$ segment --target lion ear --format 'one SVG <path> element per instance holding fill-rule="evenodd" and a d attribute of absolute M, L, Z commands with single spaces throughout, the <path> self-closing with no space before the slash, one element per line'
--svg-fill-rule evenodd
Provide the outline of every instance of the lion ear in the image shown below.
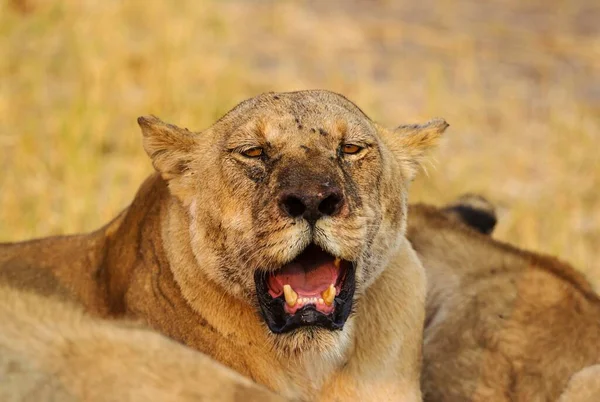
<path fill-rule="evenodd" d="M 146 152 L 151 159 L 154 167 L 162 176 L 165 180 L 169 180 L 181 174 L 187 167 L 192 158 L 192 154 L 193 148 L 196 143 L 192 132 L 164 122 L 155 116 L 143 116 L 138 118 L 138 123 L 141 128 L 143 136 L 143 145 Z"/>
<path fill-rule="evenodd" d="M 426 156 L 428 151 L 437 145 L 443 133 L 449 125 L 444 119 L 434 119 L 424 124 L 404 125 L 397 127 L 394 131 L 394 142 L 396 153 L 399 157 L 402 164 L 410 179 L 414 178 Z"/>

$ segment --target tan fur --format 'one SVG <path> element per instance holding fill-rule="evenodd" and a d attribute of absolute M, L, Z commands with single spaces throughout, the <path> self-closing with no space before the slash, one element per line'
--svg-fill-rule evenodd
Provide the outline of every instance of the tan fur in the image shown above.
<path fill-rule="evenodd" d="M 209 129 L 197 134 L 165 123 L 154 117 L 139 118 L 145 148 L 159 174 L 150 177 L 142 186 L 131 206 L 107 226 L 91 234 L 0 246 L 0 272 L 11 272 L 9 281 L 14 287 L 40 289 L 52 285 L 64 298 L 81 303 L 87 312 L 103 317 L 122 317 L 139 319 L 168 336 L 194 348 L 286 397 L 308 400 L 420 400 L 419 377 L 426 277 L 413 249 L 405 238 L 407 189 L 425 152 L 435 143 L 448 124 L 439 119 L 423 126 L 403 126 L 391 131 L 376 125 L 357 107 L 342 96 L 325 91 L 265 94 L 241 103 Z M 340 332 L 310 326 L 277 336 L 269 331 L 259 313 L 253 276 L 256 270 L 274 270 L 291 260 L 311 241 L 338 257 L 356 262 L 355 312 Z M 277 200 L 279 187 L 291 184 L 310 187 L 316 180 L 341 186 L 346 201 L 339 214 L 316 221 L 314 233 L 305 221 L 294 222 L 280 213 Z M 256 145 L 265 148 L 269 159 L 248 159 L 240 153 Z M 338 152 L 342 142 L 358 143 L 365 149 L 358 154 L 345 156 Z M 14 275 L 16 270 L 29 275 Z"/>
<path fill-rule="evenodd" d="M 410 207 L 408 236 L 425 267 L 428 279 L 427 316 L 424 340 L 424 366 L 422 376 L 423 393 L 425 401 L 520 401 L 524 402 L 555 401 L 567 389 L 561 401 L 586 400 L 585 395 L 596 394 L 594 400 L 598 400 L 598 369 L 591 371 L 585 368 L 600 362 L 600 300 L 584 277 L 568 265 L 553 258 L 521 250 L 494 240 L 461 222 L 451 208 L 443 209 L 422 205 Z M 485 211 L 479 204 L 471 207 Z"/>
<path fill-rule="evenodd" d="M 0 401 L 22 401 L 199 401 L 208 400 L 231 401 L 279 401 L 283 399 L 205 356 L 183 346 L 150 330 L 129 323 L 100 320 L 85 315 L 79 307 L 55 299 L 0 286 L 0 321 L 3 327 L 0 331 Z"/>

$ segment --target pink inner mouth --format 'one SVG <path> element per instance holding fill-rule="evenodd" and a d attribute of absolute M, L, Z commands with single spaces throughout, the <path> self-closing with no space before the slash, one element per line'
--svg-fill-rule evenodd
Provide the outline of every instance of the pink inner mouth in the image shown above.
<path fill-rule="evenodd" d="M 270 295 L 274 298 L 280 297 L 283 293 L 283 286 L 287 284 L 297 293 L 299 298 L 308 299 L 317 299 L 321 298 L 321 294 L 332 284 L 336 287 L 336 294 L 340 292 L 339 280 L 341 272 L 340 265 L 335 265 L 335 258 L 318 247 L 319 246 L 311 245 L 294 260 L 270 275 L 267 281 Z M 333 311 L 334 305 L 329 306 L 323 303 L 309 301 L 304 303 L 298 303 L 292 307 L 285 305 L 285 311 L 290 314 L 294 314 L 297 310 L 307 304 L 314 304 L 318 311 L 328 314 Z"/>

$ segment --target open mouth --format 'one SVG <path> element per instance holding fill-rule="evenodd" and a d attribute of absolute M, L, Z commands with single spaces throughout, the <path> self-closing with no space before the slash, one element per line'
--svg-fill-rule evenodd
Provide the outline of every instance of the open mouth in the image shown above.
<path fill-rule="evenodd" d="M 342 329 L 352 309 L 352 303 L 355 287 L 355 269 L 353 263 L 336 257 L 329 254 L 316 245 L 311 244 L 299 255 L 292 261 L 275 272 L 256 272 L 255 277 L 255 283 L 261 312 L 271 331 L 275 333 L 281 333 L 288 332 L 303 326 L 318 326 L 333 330 Z"/>

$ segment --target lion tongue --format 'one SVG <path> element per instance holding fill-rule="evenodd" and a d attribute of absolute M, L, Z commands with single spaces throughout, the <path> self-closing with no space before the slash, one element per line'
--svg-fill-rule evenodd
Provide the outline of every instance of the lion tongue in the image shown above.
<path fill-rule="evenodd" d="M 269 283 L 270 287 L 275 293 L 279 294 L 285 284 L 289 284 L 296 293 L 305 296 L 317 296 L 323 291 L 327 289 L 329 285 L 336 282 L 338 274 L 338 270 L 333 261 L 306 268 L 306 266 L 300 263 L 294 262 L 287 265 L 278 272 L 269 278 Z"/>

